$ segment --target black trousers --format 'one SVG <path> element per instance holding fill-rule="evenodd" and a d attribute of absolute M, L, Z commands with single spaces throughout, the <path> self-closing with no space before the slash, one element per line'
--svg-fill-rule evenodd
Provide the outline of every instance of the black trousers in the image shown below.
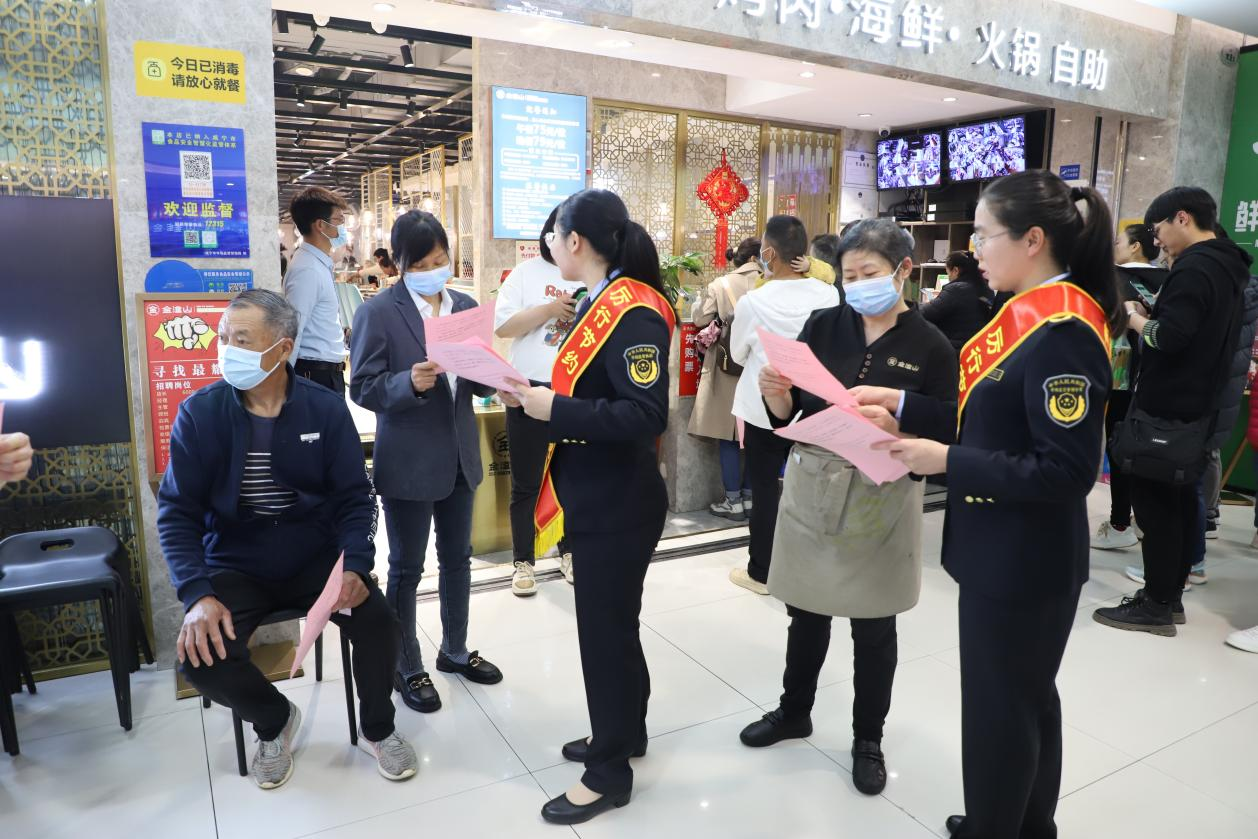
<path fill-rule="evenodd" d="M 549 444 L 548 423 L 531 418 L 520 408 L 506 407 L 506 424 L 511 458 L 511 492 L 509 511 L 514 561 L 535 562 L 534 545 L 536 532 L 534 514 L 539 493 Z"/>
<path fill-rule="evenodd" d="M 749 423 L 744 424 L 747 479 L 752 491 L 753 509 L 749 520 L 750 540 L 748 574 L 759 583 L 767 583 L 781 490 L 780 479 L 792 442 Z"/>
<path fill-rule="evenodd" d="M 1164 603 L 1181 599 L 1184 583 L 1194 562 L 1201 528 L 1198 489 L 1196 483 L 1180 486 L 1133 477 L 1131 485 L 1134 512 L 1145 534 L 1141 546 L 1145 570 L 1145 589 L 1149 596 Z"/>
<path fill-rule="evenodd" d="M 244 720 L 251 723 L 260 740 L 272 740 L 280 734 L 288 718 L 288 700 L 250 660 L 247 644 L 262 618 L 270 612 L 287 609 L 308 610 L 322 591 L 334 563 L 318 563 L 294 579 L 267 581 L 232 571 L 216 571 L 211 577 L 215 595 L 231 613 L 237 640 L 224 639 L 228 657 L 221 660 L 211 646 L 213 665 L 194 667 L 187 661 L 180 667 L 183 674 L 196 689 L 215 702 L 231 708 Z M 379 742 L 393 732 L 392 676 L 397 655 L 397 622 L 383 595 L 374 584 L 368 583 L 369 598 L 347 616 L 335 614 L 331 617 L 351 641 L 353 674 L 360 704 L 361 730 L 366 739 Z"/>
<path fill-rule="evenodd" d="M 895 672 L 898 660 L 898 639 L 895 616 L 874 619 L 850 619 L 854 651 L 854 677 L 853 730 L 854 739 L 881 742 L 885 720 L 889 712 Z M 813 707 L 820 672 L 828 651 L 832 620 L 831 616 L 816 614 L 788 605 L 787 610 L 792 620 L 789 629 L 781 708 L 787 718 L 808 717 Z"/>
<path fill-rule="evenodd" d="M 1079 590 L 1053 597 L 994 599 L 961 587 L 959 605 L 962 699 L 962 749 L 965 819 L 959 839 L 1056 839 L 1054 816 L 1060 787 L 1062 760 L 1061 705 L 1055 682 L 1078 605 Z"/>
<path fill-rule="evenodd" d="M 1110 472 L 1111 511 L 1110 524 L 1124 528 L 1131 525 L 1132 504 L 1131 500 L 1130 477 L 1122 472 L 1117 462 L 1111 455 L 1109 462 Z M 1115 428 L 1127 415 L 1131 402 L 1131 391 L 1112 391 L 1109 398 L 1105 423 L 1107 446 L 1112 445 Z"/>
<path fill-rule="evenodd" d="M 567 540 L 572 553 L 579 645 L 592 735 L 582 781 L 590 790 L 605 795 L 618 795 L 632 790 L 633 774 L 628 758 L 647 738 L 646 719 L 650 688 L 650 676 L 640 640 L 639 618 L 645 574 L 665 524 L 663 514 L 658 521 L 632 531 L 596 534 L 568 533 Z"/>
<path fill-rule="evenodd" d="M 343 396 L 345 392 L 344 367 L 327 362 L 313 361 L 305 359 L 298 359 L 294 365 L 294 370 L 298 375 L 321 385 Z"/>

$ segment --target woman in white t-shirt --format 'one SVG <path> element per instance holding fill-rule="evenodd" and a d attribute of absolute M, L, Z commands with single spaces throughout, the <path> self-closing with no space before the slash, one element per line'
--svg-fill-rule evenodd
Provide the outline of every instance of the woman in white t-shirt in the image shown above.
<path fill-rule="evenodd" d="M 510 354 L 511 364 L 534 385 L 549 386 L 558 349 L 573 324 L 577 301 L 573 294 L 586 286 L 580 281 L 565 281 L 552 259 L 544 237 L 554 228 L 556 212 L 552 211 L 539 238 L 541 256 L 526 260 L 511 271 L 499 290 L 495 307 L 495 333 L 499 338 L 514 339 Z M 521 408 L 507 407 L 507 431 L 512 463 L 510 513 L 514 567 L 512 590 L 515 595 L 525 597 L 537 593 L 534 572 L 534 510 L 539 492 L 549 443 L 547 423 L 530 418 Z M 560 566 L 568 583 L 572 582 L 571 559 L 561 542 Z"/>

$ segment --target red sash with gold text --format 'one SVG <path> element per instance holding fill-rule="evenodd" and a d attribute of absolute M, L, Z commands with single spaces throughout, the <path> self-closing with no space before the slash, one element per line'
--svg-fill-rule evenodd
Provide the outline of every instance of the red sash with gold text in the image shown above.
<path fill-rule="evenodd" d="M 1111 350 L 1108 325 L 1104 312 L 1091 296 L 1076 285 L 1060 281 L 1039 286 L 1013 297 L 997 315 L 962 348 L 960 358 L 960 376 L 958 410 L 958 423 L 973 388 L 993 371 L 1039 328 L 1047 323 L 1076 318 L 1089 325 L 1103 346 L 1108 358 Z"/>
<path fill-rule="evenodd" d="M 625 314 L 636 308 L 645 307 L 657 312 L 666 321 L 671 339 L 675 323 L 675 310 L 660 293 L 644 283 L 629 278 L 621 277 L 612 282 L 599 296 L 569 333 L 559 350 L 552 372 L 552 389 L 559 396 L 572 396 L 576 384 Z M 550 465 L 556 446 L 552 443 L 549 447 L 542 482 L 534 515 L 535 531 L 535 555 L 541 557 L 559 542 L 564 533 L 563 512 L 550 473 Z"/>

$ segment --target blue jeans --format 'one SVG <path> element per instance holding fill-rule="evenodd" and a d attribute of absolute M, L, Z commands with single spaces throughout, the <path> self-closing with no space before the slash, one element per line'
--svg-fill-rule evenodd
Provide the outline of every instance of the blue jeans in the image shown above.
<path fill-rule="evenodd" d="M 719 440 L 719 458 L 724 489 L 728 498 L 735 499 L 742 495 L 750 495 L 750 485 L 748 476 L 743 472 L 741 465 L 741 454 L 738 442 L 729 440 Z"/>
<path fill-rule="evenodd" d="M 441 652 L 459 664 L 468 661 L 467 638 L 471 576 L 470 562 L 471 548 L 470 541 L 474 493 L 460 472 L 453 490 L 447 498 L 433 502 L 384 498 L 383 502 L 390 553 L 386 598 L 400 621 L 400 641 L 397 665 L 397 672 L 405 678 L 425 671 L 417 637 L 416 612 L 416 594 L 423 572 L 430 530 L 435 522 L 437 552 L 439 567 L 439 599 L 442 628 Z"/>

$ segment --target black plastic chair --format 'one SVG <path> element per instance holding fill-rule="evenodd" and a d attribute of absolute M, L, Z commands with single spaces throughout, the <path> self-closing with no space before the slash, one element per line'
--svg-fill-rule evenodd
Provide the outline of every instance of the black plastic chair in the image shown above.
<path fill-rule="evenodd" d="M 350 739 L 351 745 L 357 745 L 358 739 L 350 645 L 347 637 L 343 632 L 340 636 L 340 642 Z M 232 719 L 239 773 L 242 777 L 248 774 L 243 725 L 243 721 L 233 709 Z M 260 622 L 259 627 L 304 618 L 305 612 L 298 610 L 281 610 L 269 614 Z M 314 646 L 316 682 L 321 682 L 323 677 L 323 639 L 322 634 L 316 639 Z M 202 704 L 204 708 L 209 709 L 212 703 L 210 697 L 202 695 Z"/>
<path fill-rule="evenodd" d="M 120 724 L 126 730 L 133 728 L 129 675 L 138 662 L 134 632 L 138 629 L 151 662 L 151 653 L 138 616 L 138 606 L 125 576 L 126 554 L 115 534 L 99 526 L 18 534 L 0 541 L 0 623 L 5 638 L 0 643 L 0 672 L 12 668 L 27 676 L 32 694 L 35 690 L 13 617 L 14 611 L 93 600 L 99 602 Z M 0 732 L 5 750 L 12 756 L 20 753 L 10 693 L 11 679 L 0 674 Z"/>

